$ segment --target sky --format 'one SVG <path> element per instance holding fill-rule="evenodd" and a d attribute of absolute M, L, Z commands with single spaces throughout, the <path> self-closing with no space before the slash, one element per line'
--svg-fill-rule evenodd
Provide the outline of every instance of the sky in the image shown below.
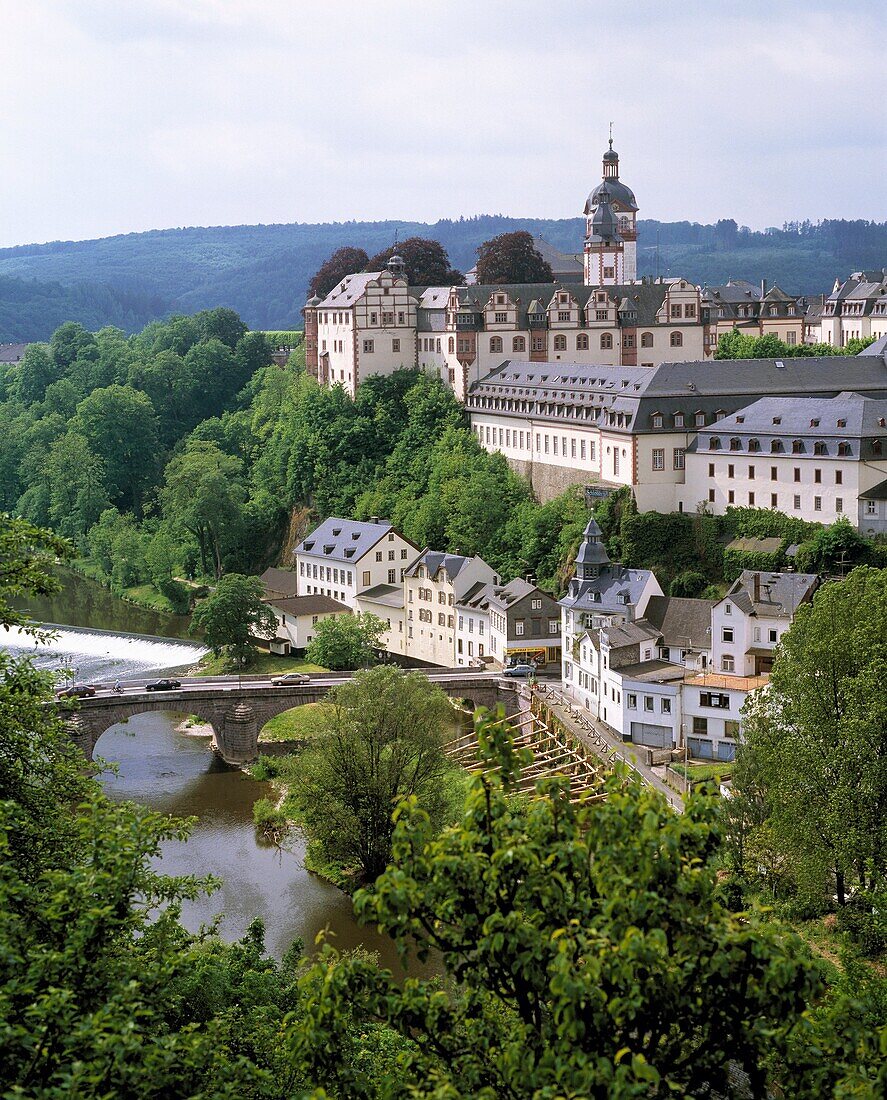
<path fill-rule="evenodd" d="M 887 12 L 885 0 L 746 0 L 742 3 L 642 0 L 605 4 L 584 0 L 163 0 L 0 0 L 0 246 L 191 225 L 398 219 L 429 221 L 483 213 L 556 218 L 580 215 L 587 193 L 598 181 L 610 121 L 623 179 L 636 191 L 641 217 L 709 222 L 728 217 L 757 229 L 799 218 L 887 218 L 887 69 L 883 62 Z"/>

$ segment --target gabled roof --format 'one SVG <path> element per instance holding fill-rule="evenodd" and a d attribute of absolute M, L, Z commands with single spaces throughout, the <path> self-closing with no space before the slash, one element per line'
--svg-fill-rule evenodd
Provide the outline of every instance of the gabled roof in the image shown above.
<path fill-rule="evenodd" d="M 576 611 L 611 613 L 626 613 L 627 609 L 636 606 L 650 580 L 655 579 L 651 569 L 630 569 L 618 564 L 601 566 L 599 577 L 583 580 L 574 577 L 570 582 L 567 593 L 559 602 L 560 606 Z"/>
<path fill-rule="evenodd" d="M 26 343 L 2 343 L 0 346 L 0 363 L 7 364 L 12 364 L 16 363 L 21 359 L 29 345 Z"/>
<path fill-rule="evenodd" d="M 262 601 L 270 606 L 293 617 L 308 615 L 329 614 L 351 614 L 351 609 L 342 603 L 322 594 L 308 594 L 287 598 L 273 598 Z"/>
<path fill-rule="evenodd" d="M 864 491 L 859 493 L 859 497 L 862 499 L 883 500 L 887 499 L 887 480 L 885 480 Z"/>
<path fill-rule="evenodd" d="M 357 593 L 357 599 L 393 607 L 403 608 L 404 604 L 403 586 L 382 583 Z"/>
<path fill-rule="evenodd" d="M 711 647 L 711 613 L 715 601 L 656 595 L 650 598 L 645 609 L 644 618 L 661 632 L 663 644 L 684 649 L 706 649 Z"/>
<path fill-rule="evenodd" d="M 296 595 L 298 588 L 297 574 L 295 571 L 276 568 L 267 568 L 260 578 L 265 588 L 266 597 L 288 597 Z"/>
<path fill-rule="evenodd" d="M 791 618 L 801 603 L 808 600 L 819 584 L 819 578 L 816 574 L 758 572 L 745 569 L 734 582 L 719 604 L 729 600 L 747 614 L 764 617 Z M 759 577 L 758 600 L 755 599 L 755 576 Z"/>
<path fill-rule="evenodd" d="M 295 548 L 294 554 L 308 554 L 342 562 L 359 562 L 393 527 L 389 521 L 368 522 L 332 517 L 325 520 Z"/>
<path fill-rule="evenodd" d="M 628 622 L 603 628 L 600 633 L 606 640 L 610 649 L 616 649 L 657 639 L 661 636 L 661 632 L 650 623 L 643 620 Z"/>

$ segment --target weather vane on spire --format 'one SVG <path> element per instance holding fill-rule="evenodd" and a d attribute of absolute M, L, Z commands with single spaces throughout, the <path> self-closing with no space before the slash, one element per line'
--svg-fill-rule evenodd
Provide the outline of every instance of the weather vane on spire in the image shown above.
<path fill-rule="evenodd" d="M 614 123 L 611 121 L 609 124 L 609 144 L 611 148 L 613 143 L 612 132 L 612 128 Z"/>

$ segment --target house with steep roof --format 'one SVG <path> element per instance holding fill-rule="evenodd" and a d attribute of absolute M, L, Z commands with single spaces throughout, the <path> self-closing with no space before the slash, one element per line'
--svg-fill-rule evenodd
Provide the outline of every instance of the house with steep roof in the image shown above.
<path fill-rule="evenodd" d="M 516 578 L 506 584 L 478 584 L 457 602 L 457 664 L 473 663 L 482 658 L 498 668 L 517 663 L 532 663 L 539 669 L 550 665 L 559 670 L 561 658 L 560 612 L 556 601 L 529 579 Z"/>
<path fill-rule="evenodd" d="M 887 477 L 887 398 L 872 397 L 853 391 L 844 391 L 829 399 L 800 396 L 766 396 L 713 422 L 686 447 L 685 482 L 681 494 L 687 511 L 702 506 L 719 515 L 733 505 L 772 508 L 805 520 L 829 524 L 842 515 L 865 531 L 866 511 L 876 516 L 864 496 Z"/>
<path fill-rule="evenodd" d="M 830 399 L 849 391 L 878 401 L 887 399 L 887 356 L 860 355 L 662 363 L 654 368 L 598 367 L 575 363 L 506 361 L 472 386 L 466 404 L 477 439 L 486 450 L 500 452 L 517 472 L 529 478 L 537 495 L 545 501 L 574 484 L 612 488 L 631 485 L 640 511 L 694 511 L 699 501 L 696 486 L 686 487 L 686 454 L 698 437 L 704 450 L 711 425 L 765 398 Z"/>
<path fill-rule="evenodd" d="M 406 651 L 411 657 L 429 664 L 452 668 L 457 662 L 456 644 L 457 636 L 456 606 L 485 584 L 498 584 L 500 579 L 494 570 L 480 557 L 446 553 L 426 548 L 409 562 L 404 571 L 404 595 L 406 619 Z"/>
<path fill-rule="evenodd" d="M 882 338 L 887 335 L 887 267 L 878 270 L 853 272 L 849 278 L 843 281 L 836 280 L 832 293 L 826 298 L 821 321 L 821 339 L 837 347 L 844 347 L 852 339 Z"/>
<path fill-rule="evenodd" d="M 355 609 L 360 614 L 369 613 L 374 615 L 385 625 L 385 630 L 380 639 L 380 648 L 392 654 L 407 655 L 404 607 L 404 587 L 402 581 L 398 583 L 389 583 L 379 584 L 358 593 L 355 602 Z"/>
<path fill-rule="evenodd" d="M 298 595 L 320 594 L 336 600 L 357 611 L 357 594 L 381 584 L 400 585 L 404 569 L 417 550 L 415 545 L 394 529 L 390 522 L 376 518 L 370 521 L 360 521 L 331 516 L 320 524 L 298 544 L 293 554 L 294 569 L 298 576 Z"/>
<path fill-rule="evenodd" d="M 270 652 L 283 655 L 306 649 L 313 639 L 318 623 L 327 618 L 351 614 L 351 610 L 343 604 L 325 595 L 315 594 L 289 597 L 275 596 L 266 597 L 263 602 L 273 611 L 277 620 L 277 633 L 268 643 Z"/>
<path fill-rule="evenodd" d="M 765 279 L 759 287 L 744 280 L 729 280 L 726 284 L 715 286 L 703 286 L 701 293 L 703 320 L 706 326 L 705 344 L 707 356 L 714 354 L 720 336 L 736 330 L 753 337 L 774 335 L 789 346 L 805 343 L 805 322 L 808 304 L 802 296 L 788 294 L 775 284 L 768 289 Z"/>

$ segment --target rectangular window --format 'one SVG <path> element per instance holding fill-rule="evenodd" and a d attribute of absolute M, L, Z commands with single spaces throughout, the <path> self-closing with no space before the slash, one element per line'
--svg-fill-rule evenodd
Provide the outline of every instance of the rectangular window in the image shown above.
<path fill-rule="evenodd" d="M 835 471 L 835 484 L 840 486 L 843 482 L 842 475 L 842 471 L 839 469 Z"/>
<path fill-rule="evenodd" d="M 725 642 L 732 643 L 734 640 L 734 629 L 731 627 L 722 627 L 722 641 Z"/>
<path fill-rule="evenodd" d="M 644 706 L 643 708 L 645 712 L 654 712 L 654 698 L 650 696 L 644 696 Z"/>
<path fill-rule="evenodd" d="M 708 468 L 708 477 L 715 477 L 715 467 L 714 463 L 709 463 Z"/>
<path fill-rule="evenodd" d="M 620 472 L 620 457 L 618 448 L 614 448 L 613 455 L 613 469 L 614 475 L 618 476 Z"/>
<path fill-rule="evenodd" d="M 728 478 L 733 479 L 735 475 L 735 468 L 733 464 L 728 464 L 728 469 L 727 474 Z"/>
<path fill-rule="evenodd" d="M 394 311 L 382 311 L 381 317 L 382 319 L 382 327 L 389 327 L 394 325 Z"/>
<path fill-rule="evenodd" d="M 363 352 L 366 354 L 374 353 L 374 341 L 370 339 L 364 339 L 363 342 Z"/>
<path fill-rule="evenodd" d="M 801 472 L 800 468 L 793 468 L 793 478 L 794 482 L 801 482 Z"/>
<path fill-rule="evenodd" d="M 755 494 L 752 490 L 748 494 L 748 500 L 749 506 L 755 506 Z"/>
<path fill-rule="evenodd" d="M 550 619 L 548 623 L 548 631 L 549 635 L 555 635 L 559 633 L 559 621 L 555 619 Z"/>
<path fill-rule="evenodd" d="M 865 511 L 867 516 L 873 516 L 877 514 L 877 504 L 875 500 L 866 500 L 866 507 Z"/>
<path fill-rule="evenodd" d="M 395 353 L 399 353 L 401 349 L 401 342 L 399 338 L 392 339 L 392 351 Z"/>
<path fill-rule="evenodd" d="M 728 492 L 728 503 L 732 505 L 735 501 L 735 492 L 731 488 Z"/>
<path fill-rule="evenodd" d="M 801 495 L 795 494 L 793 498 L 793 506 L 795 510 L 801 510 Z"/>
<path fill-rule="evenodd" d="M 525 625 L 524 620 L 516 620 L 514 625 L 515 627 L 515 636 L 524 636 L 524 631 Z"/>
<path fill-rule="evenodd" d="M 778 480 L 778 468 L 774 466 L 770 467 L 771 480 L 776 481 Z"/>
<path fill-rule="evenodd" d="M 685 466 L 685 448 L 673 448 L 673 468 L 676 470 L 684 470 Z"/>
<path fill-rule="evenodd" d="M 657 448 L 652 449 L 652 470 L 657 471 L 664 470 L 665 466 L 665 449 Z"/>
<path fill-rule="evenodd" d="M 734 739 L 738 738 L 740 723 L 734 720 L 724 720 L 724 736 Z"/>
<path fill-rule="evenodd" d="M 679 304 L 672 304 L 670 308 L 670 317 L 673 319 L 682 317 L 682 306 Z"/>
<path fill-rule="evenodd" d="M 776 643 L 778 639 L 778 631 L 774 628 L 770 628 L 768 631 L 768 640 L 772 643 Z"/>
<path fill-rule="evenodd" d="M 814 496 L 814 511 L 822 511 L 822 498 L 818 496 Z"/>
<path fill-rule="evenodd" d="M 558 322 L 569 322 L 571 318 L 570 311 L 569 310 L 565 311 L 558 311 Z"/>
<path fill-rule="evenodd" d="M 821 469 L 816 468 L 818 469 L 814 469 L 814 483 L 818 484 L 822 484 L 822 473 Z"/>
<path fill-rule="evenodd" d="M 843 498 L 837 497 L 835 501 L 835 509 L 837 513 L 843 513 Z"/>
<path fill-rule="evenodd" d="M 698 716 L 693 716 L 693 733 L 697 735 L 707 735 L 708 730 L 707 725 L 707 718 Z"/>
<path fill-rule="evenodd" d="M 508 320 L 508 316 L 507 312 L 496 312 L 494 315 L 494 323 L 499 324 L 505 324 Z"/>
<path fill-rule="evenodd" d="M 667 698 L 662 698 L 660 703 L 661 707 L 661 712 L 664 714 L 671 714 L 671 699 Z"/>
<path fill-rule="evenodd" d="M 755 468 L 752 464 L 748 468 L 748 477 L 751 481 L 755 479 Z"/>
<path fill-rule="evenodd" d="M 722 656 L 721 666 L 721 670 L 725 672 L 733 672 L 735 668 L 734 656 L 726 654 Z"/>
<path fill-rule="evenodd" d="M 392 569 L 387 570 L 388 584 L 396 584 L 396 570 Z"/>
<path fill-rule="evenodd" d="M 580 457 L 583 461 L 586 459 L 586 443 L 583 439 L 580 442 Z"/>
<path fill-rule="evenodd" d="M 775 509 L 778 508 L 778 494 L 774 493 L 771 493 L 770 500 L 770 506 Z"/>
<path fill-rule="evenodd" d="M 363 584 L 368 587 L 371 583 L 371 571 L 367 570 L 362 572 Z"/>
<path fill-rule="evenodd" d="M 627 709 L 637 709 L 637 695 L 633 693 L 626 693 L 626 705 Z"/>

